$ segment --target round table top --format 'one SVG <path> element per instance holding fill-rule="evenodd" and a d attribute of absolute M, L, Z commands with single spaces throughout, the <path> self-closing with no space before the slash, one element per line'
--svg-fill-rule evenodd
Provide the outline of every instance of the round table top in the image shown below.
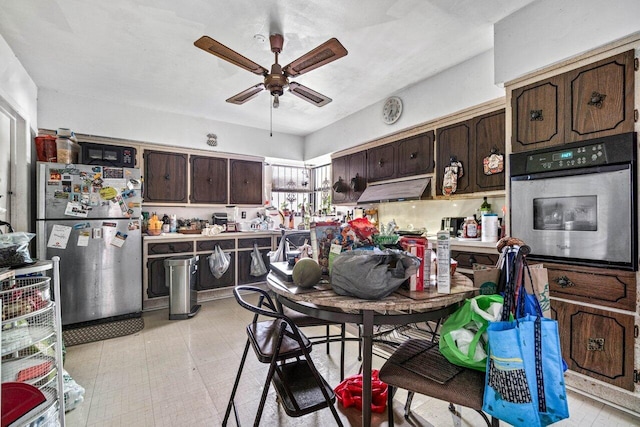
<path fill-rule="evenodd" d="M 354 297 L 338 295 L 333 290 L 329 284 L 321 285 L 307 289 L 297 287 L 293 283 L 284 281 L 274 273 L 270 272 L 267 278 L 267 283 L 270 290 L 283 297 L 293 301 L 309 303 L 318 306 L 335 308 L 345 310 L 374 310 L 378 311 L 397 310 L 431 310 L 452 305 L 460 302 L 478 292 L 479 288 L 474 288 L 472 280 L 459 273 L 455 273 L 451 280 L 451 294 L 437 293 L 436 286 L 430 286 L 427 290 L 420 292 L 399 289 L 390 295 L 380 300 L 366 300 Z"/>

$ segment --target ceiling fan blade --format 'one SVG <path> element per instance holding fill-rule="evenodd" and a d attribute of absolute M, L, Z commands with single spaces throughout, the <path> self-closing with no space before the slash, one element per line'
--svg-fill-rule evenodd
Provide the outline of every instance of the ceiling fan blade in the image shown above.
<path fill-rule="evenodd" d="M 258 75 L 266 75 L 269 71 L 263 67 L 229 48 L 215 40 L 207 36 L 203 36 L 193 43 L 195 46 L 222 59 L 227 61 L 244 69 Z"/>
<path fill-rule="evenodd" d="M 286 76 L 294 77 L 303 74 L 340 58 L 347 55 L 347 51 L 341 43 L 336 38 L 332 38 L 284 67 L 283 66 L 283 71 Z"/>
<path fill-rule="evenodd" d="M 252 99 L 258 95 L 264 88 L 264 84 L 260 83 L 245 90 L 233 96 L 226 100 L 226 102 L 232 103 L 240 105 Z"/>
<path fill-rule="evenodd" d="M 289 91 L 300 98 L 305 100 L 319 107 L 321 107 L 327 104 L 332 101 L 332 99 L 315 91 L 312 90 L 307 87 L 302 85 L 295 82 L 289 82 Z"/>

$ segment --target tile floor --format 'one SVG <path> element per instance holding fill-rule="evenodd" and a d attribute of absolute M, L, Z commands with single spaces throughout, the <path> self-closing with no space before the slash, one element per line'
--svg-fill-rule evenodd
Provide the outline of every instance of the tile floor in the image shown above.
<path fill-rule="evenodd" d="M 144 313 L 145 328 L 137 334 L 68 348 L 65 367 L 75 380 L 86 389 L 84 402 L 66 415 L 67 426 L 220 426 L 246 339 L 245 328 L 252 315 L 237 305 L 233 298 L 204 303 L 197 317 L 182 321 L 169 321 L 167 309 Z M 401 425 L 424 426 L 484 426 L 478 414 L 468 408 L 460 408 L 461 420 L 454 420 L 447 409 L 447 403 L 416 394 L 412 407 L 414 415 L 408 422 L 403 419 L 401 411 L 406 394 L 401 391 L 396 396 L 396 422 Z M 569 398 L 571 418 L 554 425 L 561 426 L 640 426 L 640 419 L 571 392 Z M 250 351 L 236 400 L 243 425 L 252 425 L 266 371 Z M 335 423 L 328 409 L 299 418 L 289 418 L 277 405 L 274 392 L 271 386 L 261 426 L 329 426 Z M 328 357 L 323 346 L 316 346 L 312 354 L 318 369 L 333 386 L 339 383 L 339 344 L 335 343 Z M 347 375 L 358 372 L 357 343 L 347 343 L 346 369 Z M 360 425 L 356 411 L 338 409 L 346 425 Z M 375 416 L 372 425 L 387 425 L 382 416 Z M 384 361 L 374 356 L 374 367 L 380 367 Z"/>

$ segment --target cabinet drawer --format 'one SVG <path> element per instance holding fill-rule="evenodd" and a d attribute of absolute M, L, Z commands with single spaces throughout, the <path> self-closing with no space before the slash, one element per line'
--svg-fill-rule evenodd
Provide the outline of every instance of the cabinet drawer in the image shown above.
<path fill-rule="evenodd" d="M 196 243 L 197 251 L 213 251 L 218 244 L 223 250 L 235 250 L 235 241 L 232 239 L 222 239 L 220 240 L 215 240 L 199 241 Z"/>
<path fill-rule="evenodd" d="M 455 259 L 458 263 L 458 267 L 461 268 L 471 269 L 475 263 L 480 264 L 494 266 L 498 260 L 499 254 L 476 253 L 470 252 L 459 251 L 451 250 L 451 258 Z"/>
<path fill-rule="evenodd" d="M 156 243 L 152 243 L 148 244 L 148 255 L 161 254 L 167 254 L 174 253 L 189 252 L 193 251 L 193 242 L 189 241 L 190 242 L 176 242 Z"/>
<path fill-rule="evenodd" d="M 587 267 L 544 263 L 548 270 L 549 280 L 550 296 L 597 304 L 626 310 L 635 311 L 636 287 L 636 278 L 634 272 Z"/>
<path fill-rule="evenodd" d="M 634 316 L 602 310 L 570 303 L 552 300 L 551 305 L 553 316 L 557 319 L 559 334 L 563 357 L 571 370 L 631 391 L 634 390 L 633 374 L 634 322 Z"/>
<path fill-rule="evenodd" d="M 258 247 L 266 247 L 271 248 L 271 237 L 266 237 L 264 238 L 242 239 L 238 239 L 238 248 L 241 249 L 252 248 L 257 242 Z"/>

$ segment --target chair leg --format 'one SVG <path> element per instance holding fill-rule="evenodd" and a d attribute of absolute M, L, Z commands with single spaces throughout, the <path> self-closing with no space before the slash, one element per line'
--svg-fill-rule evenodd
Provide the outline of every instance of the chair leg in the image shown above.
<path fill-rule="evenodd" d="M 394 387 L 390 385 L 388 385 L 387 407 L 388 419 L 388 426 L 390 427 L 394 427 L 394 422 L 393 403 L 394 391 Z"/>
<path fill-rule="evenodd" d="M 415 393 L 411 391 L 408 391 L 407 399 L 405 404 L 404 411 L 404 415 L 405 419 L 408 419 L 411 413 L 411 408 L 412 400 L 414 396 Z"/>
<path fill-rule="evenodd" d="M 342 382 L 344 379 L 344 373 L 345 351 L 345 338 L 346 326 L 343 322 L 341 325 L 341 344 L 340 365 L 340 378 Z"/>
<path fill-rule="evenodd" d="M 327 323 L 326 328 L 326 354 L 329 355 L 330 353 L 330 327 Z"/>
<path fill-rule="evenodd" d="M 236 420 L 236 424 L 239 424 L 237 413 L 235 406 L 234 399 L 239 383 L 245 361 L 247 356 L 250 343 L 249 338 L 247 340 L 239 368 L 236 377 L 232 391 L 226 410 L 222 425 L 224 427 L 226 427 L 230 414 L 232 408 L 234 409 L 234 413 Z"/>
<path fill-rule="evenodd" d="M 361 338 L 362 334 L 362 326 L 360 325 L 358 325 L 358 336 L 359 340 L 358 341 L 359 345 L 358 350 L 358 361 L 362 361 L 362 342 Z"/>
<path fill-rule="evenodd" d="M 263 387 L 263 391 L 261 397 L 257 413 L 254 422 L 254 427 L 258 427 L 260 422 L 262 413 L 266 402 L 266 398 L 271 384 L 271 381 L 274 375 L 277 363 L 277 358 L 280 348 L 280 341 L 276 348 L 271 362 L 269 366 L 268 374 Z"/>

